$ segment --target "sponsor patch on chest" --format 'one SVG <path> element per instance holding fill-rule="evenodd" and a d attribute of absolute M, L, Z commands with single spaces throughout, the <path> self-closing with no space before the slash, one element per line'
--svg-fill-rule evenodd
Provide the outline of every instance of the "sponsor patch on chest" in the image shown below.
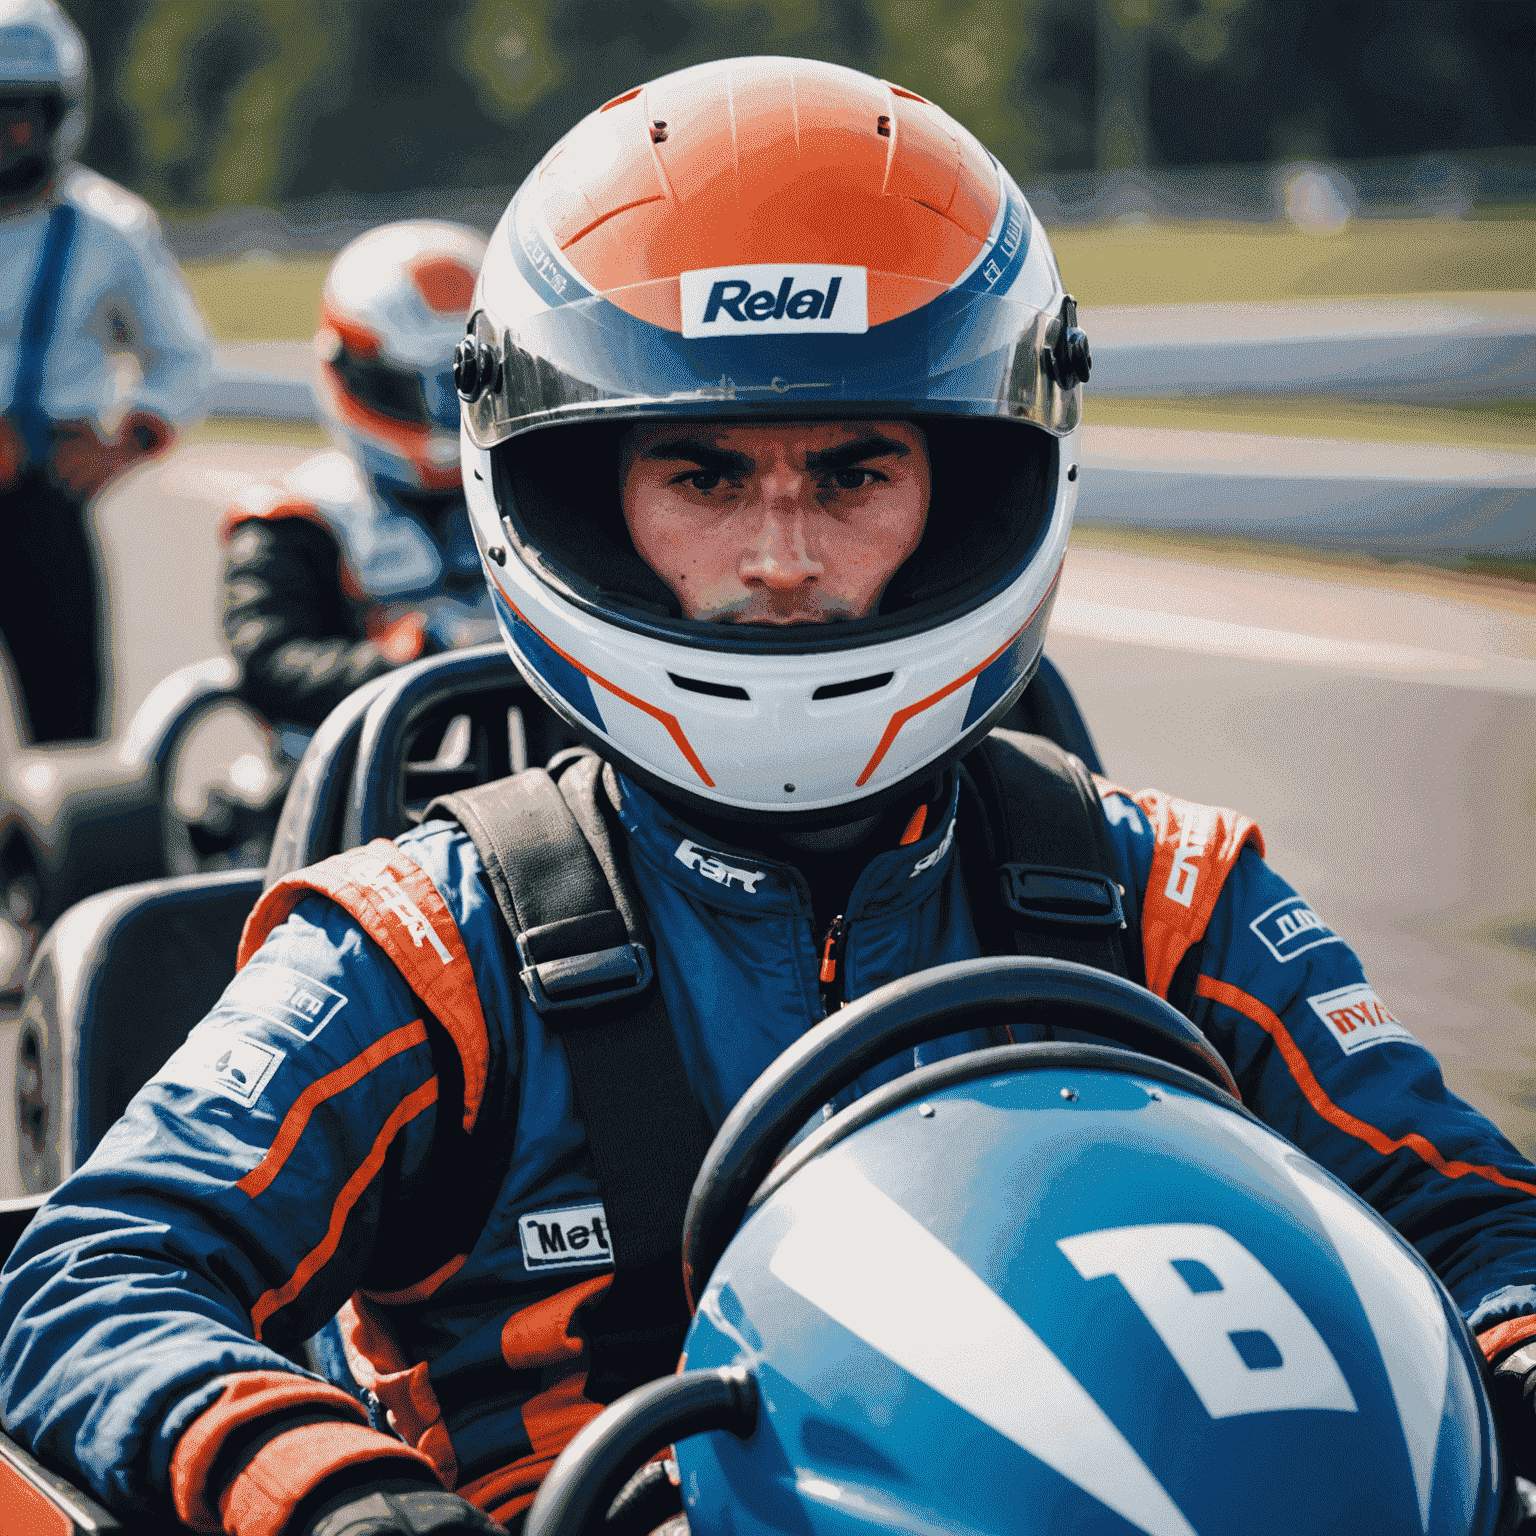
<path fill-rule="evenodd" d="M 679 279 L 684 338 L 780 334 L 863 333 L 868 329 L 866 268 L 806 263 L 756 264 L 683 272 Z"/>
<path fill-rule="evenodd" d="M 217 1012 L 236 1011 L 264 1019 L 311 1041 L 348 1001 L 344 994 L 289 967 L 269 962 L 253 961 L 240 972 L 219 1001 Z"/>
<path fill-rule="evenodd" d="M 1320 945 L 1344 942 L 1307 904 L 1301 896 L 1292 896 L 1267 909 L 1250 923 L 1250 928 L 1278 962 L 1285 963 Z"/>
<path fill-rule="evenodd" d="M 724 856 L 684 838 L 673 853 L 675 858 L 704 878 L 724 887 L 738 886 L 748 894 L 757 894 L 757 883 L 766 875 L 764 870 L 752 870 L 736 866 L 728 862 Z"/>
<path fill-rule="evenodd" d="M 523 1214 L 518 1221 L 525 1265 L 530 1271 L 596 1267 L 612 1264 L 612 1252 L 604 1206 L 599 1203 Z"/>
<path fill-rule="evenodd" d="M 1415 1038 L 1395 1017 L 1367 983 L 1358 983 L 1310 997 L 1306 1000 L 1327 1028 L 1330 1035 L 1346 1055 L 1393 1039 L 1415 1042 Z"/>

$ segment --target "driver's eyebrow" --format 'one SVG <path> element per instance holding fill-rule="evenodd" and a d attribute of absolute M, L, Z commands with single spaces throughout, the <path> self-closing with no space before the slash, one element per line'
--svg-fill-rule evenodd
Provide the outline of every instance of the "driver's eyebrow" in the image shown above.
<path fill-rule="evenodd" d="M 868 459 L 884 456 L 906 456 L 910 449 L 904 444 L 877 434 L 872 434 L 836 448 L 809 453 L 806 460 L 807 473 L 827 473 L 853 467 Z"/>
<path fill-rule="evenodd" d="M 731 476 L 743 477 L 751 474 L 755 463 L 747 454 L 718 448 L 694 438 L 677 438 L 660 441 L 644 451 L 640 456 L 648 460 L 692 462 L 704 469 Z"/>

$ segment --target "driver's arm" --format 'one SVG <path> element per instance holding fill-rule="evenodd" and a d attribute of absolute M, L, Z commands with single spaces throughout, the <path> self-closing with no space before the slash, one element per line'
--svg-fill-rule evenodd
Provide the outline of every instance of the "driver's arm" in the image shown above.
<path fill-rule="evenodd" d="M 1536 1170 L 1484 1115 L 1446 1088 L 1436 1059 L 1399 1019 L 1412 1002 L 1378 996 L 1352 950 L 1251 849 L 1240 858 L 1213 913 L 1199 962 L 1192 1015 L 1231 1063 L 1249 1108 L 1354 1189 L 1413 1244 L 1441 1277 L 1486 1348 L 1501 1354 L 1518 1336 L 1536 1332 Z M 1275 919 L 1285 913 L 1308 915 L 1282 929 Z"/>
<path fill-rule="evenodd" d="M 1446 1089 L 1436 1060 L 1394 1012 L 1412 1005 L 1376 994 L 1354 950 L 1264 861 L 1256 836 L 1233 856 L 1205 920 L 1183 930 L 1178 948 L 1167 947 L 1170 929 L 1212 896 L 1217 862 L 1196 838 L 1174 858 L 1179 826 L 1155 828 L 1170 802 L 1150 791 L 1134 796 L 1103 783 L 1106 822 L 1126 873 L 1139 894 L 1150 983 L 1187 1011 L 1229 1063 L 1248 1108 L 1348 1185 L 1412 1242 L 1445 1283 L 1492 1360 L 1536 1332 L 1536 1170 L 1484 1115 Z"/>
<path fill-rule="evenodd" d="M 367 1463 L 431 1487 L 434 1469 L 416 1449 L 369 1428 L 356 1400 L 298 1367 L 287 1353 L 322 1325 L 360 1282 L 388 1195 L 423 1174 L 435 1124 L 437 1077 L 421 1008 L 397 973 L 348 918 L 324 899 L 309 896 L 272 935 L 210 1014 L 133 1101 L 87 1162 L 54 1195 L 25 1233 L 0 1278 L 0 1413 L 11 1433 L 118 1513 L 175 1514 L 198 1530 L 273 1533 L 325 1477 Z"/>
<path fill-rule="evenodd" d="M 333 535 L 315 521 L 299 516 L 263 518 L 248 517 L 234 523 L 226 536 L 223 629 L 241 673 L 241 694 L 251 706 L 270 720 L 316 727 L 352 690 L 422 653 L 426 639 L 420 622 L 385 633 L 366 638 L 344 592 L 340 550 Z"/>

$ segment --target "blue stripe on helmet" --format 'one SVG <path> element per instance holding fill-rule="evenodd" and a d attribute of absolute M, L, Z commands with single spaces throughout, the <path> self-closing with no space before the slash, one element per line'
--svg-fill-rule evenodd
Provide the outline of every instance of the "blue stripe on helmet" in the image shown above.
<path fill-rule="evenodd" d="M 525 663 L 535 671 L 548 687 L 598 730 L 607 730 L 596 704 L 589 679 L 561 655 L 518 614 L 493 581 L 490 586 L 493 599 L 506 631 L 511 635 Z"/>

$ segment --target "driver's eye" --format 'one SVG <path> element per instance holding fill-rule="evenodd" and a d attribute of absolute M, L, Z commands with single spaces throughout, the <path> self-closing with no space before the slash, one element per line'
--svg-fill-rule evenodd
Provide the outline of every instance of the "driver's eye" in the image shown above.
<path fill-rule="evenodd" d="M 687 483 L 696 490 L 706 492 L 716 489 L 722 481 L 722 473 L 715 470 L 700 470 L 686 477 Z"/>
<path fill-rule="evenodd" d="M 847 468 L 835 472 L 833 478 L 839 488 L 850 491 L 863 488 L 872 478 L 872 472 L 863 468 Z"/>

